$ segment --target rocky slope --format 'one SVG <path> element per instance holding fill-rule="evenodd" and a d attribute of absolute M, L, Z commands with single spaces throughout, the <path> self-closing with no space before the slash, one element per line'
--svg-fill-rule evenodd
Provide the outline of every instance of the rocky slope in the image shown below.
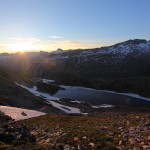
<path fill-rule="evenodd" d="M 36 142 L 36 137 L 32 134 L 30 132 L 29 126 L 28 128 L 25 124 L 16 124 L 16 122 L 8 116 L 4 114 L 1 111 L 0 114 L 0 149 L 9 149 L 10 145 L 13 144 L 14 150 L 16 146 L 23 145 L 27 143 L 32 143 L 32 144 Z"/>
<path fill-rule="evenodd" d="M 0 148 L 11 150 L 9 149 L 24 150 L 28 149 L 41 150 L 39 149 L 48 150 L 91 150 L 89 149 L 96 150 L 150 150 L 150 117 L 149 113 L 145 113 L 140 111 L 122 112 L 113 112 L 107 111 L 96 115 L 82 116 L 77 116 L 55 115 L 48 115 L 17 122 L 6 124 L 5 126 L 10 126 L 4 129 L 4 125 L 0 126 L 1 130 L 1 133 L 5 134 L 5 131 L 9 130 L 9 134 L 15 137 L 16 134 L 19 134 L 18 141 L 14 139 L 14 142 L 4 141 L 4 139 L 0 139 Z M 22 135 L 23 133 L 27 134 L 25 139 Z M 19 136 L 21 139 L 19 141 Z"/>

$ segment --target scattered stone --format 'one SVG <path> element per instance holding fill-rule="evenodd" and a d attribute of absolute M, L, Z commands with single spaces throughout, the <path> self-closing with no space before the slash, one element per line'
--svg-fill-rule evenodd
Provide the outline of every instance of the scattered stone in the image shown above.
<path fill-rule="evenodd" d="M 134 147 L 133 150 L 140 150 L 140 148 L 138 147 Z"/>
<path fill-rule="evenodd" d="M 45 142 L 45 143 L 49 143 L 51 140 L 49 137 Z"/>
<path fill-rule="evenodd" d="M 91 141 L 88 145 L 93 148 L 95 144 L 92 142 Z"/>
<path fill-rule="evenodd" d="M 146 145 L 144 145 L 142 146 L 143 150 L 150 150 L 150 146 Z"/>
<path fill-rule="evenodd" d="M 21 144 L 25 142 L 34 143 L 36 142 L 36 138 L 32 133 L 31 135 L 30 130 L 26 125 L 22 124 L 17 124 L 13 121 L 9 121 L 11 122 L 6 122 L 6 123 L 0 126 L 0 141 L 1 141 L 5 143 L 12 143 L 14 142 L 18 144 Z"/>
<path fill-rule="evenodd" d="M 149 142 L 150 140 L 150 134 L 147 139 Z"/>
<path fill-rule="evenodd" d="M 137 119 L 141 118 L 139 116 L 135 116 L 136 120 Z"/>
<path fill-rule="evenodd" d="M 32 143 L 36 142 L 42 145 L 50 145 L 50 148 L 54 150 L 69 150 L 100 149 L 104 149 L 108 146 L 117 148 L 119 150 L 123 150 L 127 148 L 129 150 L 150 150 L 150 121 L 149 114 L 148 116 L 141 114 L 136 115 L 132 114 L 128 115 L 121 115 L 117 113 L 112 113 L 108 112 L 99 116 L 104 118 L 104 122 L 99 122 L 94 120 L 92 127 L 90 126 L 86 129 L 80 122 L 74 125 L 73 131 L 69 123 L 65 127 L 58 123 L 58 125 L 50 127 L 45 123 L 30 128 L 23 124 L 17 124 L 15 121 L 11 120 L 0 126 L 0 141 L 5 141 L 5 143 L 13 143 L 21 145 L 27 143 Z M 69 136 L 74 134 L 76 131 L 76 136 L 72 138 Z M 35 135 L 39 138 L 36 140 Z M 67 121 L 69 117 L 67 115 Z M 111 117 L 115 120 L 110 119 Z M 84 116 L 83 119 L 84 121 Z"/>
<path fill-rule="evenodd" d="M 24 112 L 20 113 L 24 116 L 26 116 L 28 115 Z"/>
<path fill-rule="evenodd" d="M 79 140 L 79 138 L 78 137 L 74 137 L 74 142 L 78 142 Z"/>
<path fill-rule="evenodd" d="M 122 150 L 122 147 L 119 146 L 115 147 L 119 150 Z"/>
<path fill-rule="evenodd" d="M 123 144 L 122 143 L 122 139 L 120 142 L 119 140 L 119 145 Z"/>
<path fill-rule="evenodd" d="M 130 145 L 134 145 L 136 142 L 134 138 L 129 138 L 128 141 L 130 144 Z"/>
<path fill-rule="evenodd" d="M 146 124 L 144 125 L 149 127 L 150 125 L 150 121 L 146 121 L 145 123 Z"/>

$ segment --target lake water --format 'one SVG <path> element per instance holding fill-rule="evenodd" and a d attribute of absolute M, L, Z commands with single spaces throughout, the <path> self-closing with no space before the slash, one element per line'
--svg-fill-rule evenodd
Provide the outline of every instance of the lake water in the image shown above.
<path fill-rule="evenodd" d="M 89 102 L 93 104 L 103 104 L 120 105 L 124 106 L 141 107 L 143 106 L 150 107 L 150 101 L 146 100 L 145 100 L 141 97 L 142 98 L 138 97 L 138 98 L 136 97 L 125 95 L 108 91 L 97 90 L 86 88 L 81 87 L 67 86 L 61 86 L 65 88 L 65 90 L 59 90 L 54 96 L 61 98 L 71 99 L 80 101 L 84 101 Z"/>

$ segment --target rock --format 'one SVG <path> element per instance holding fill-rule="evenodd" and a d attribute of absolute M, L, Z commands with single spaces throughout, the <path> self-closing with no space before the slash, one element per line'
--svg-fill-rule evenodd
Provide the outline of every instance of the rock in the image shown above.
<path fill-rule="evenodd" d="M 134 131 L 135 129 L 135 127 L 130 127 L 129 129 L 130 131 Z"/>
<path fill-rule="evenodd" d="M 6 132 L 5 133 L 4 131 L 0 133 L 0 141 L 7 143 L 12 143 L 15 139 L 14 135 L 10 133 Z"/>
<path fill-rule="evenodd" d="M 124 128 L 122 127 L 118 127 L 118 130 L 122 130 Z"/>
<path fill-rule="evenodd" d="M 37 135 L 38 133 L 38 132 L 34 130 L 30 132 L 32 133 L 30 134 Z"/>
<path fill-rule="evenodd" d="M 150 150 L 150 146 L 146 145 L 144 145 L 142 146 L 143 150 Z"/>
<path fill-rule="evenodd" d="M 12 120 L 12 118 L 6 115 L 1 115 L 0 118 L 0 122 L 6 122 Z"/>
<path fill-rule="evenodd" d="M 81 148 L 80 144 L 78 144 L 77 149 L 77 150 L 81 150 Z"/>
<path fill-rule="evenodd" d="M 93 142 L 90 142 L 88 145 L 93 148 L 95 145 Z"/>
<path fill-rule="evenodd" d="M 79 138 L 78 137 L 74 137 L 74 142 L 78 142 L 79 140 Z"/>
<path fill-rule="evenodd" d="M 70 150 L 70 146 L 68 144 L 64 146 L 64 150 Z M 75 150 L 75 147 L 71 147 L 71 150 Z"/>
<path fill-rule="evenodd" d="M 133 150 L 140 150 L 140 148 L 138 147 L 134 147 Z"/>
<path fill-rule="evenodd" d="M 49 143 L 51 140 L 49 137 L 45 142 L 45 143 Z"/>
<path fill-rule="evenodd" d="M 26 116 L 28 115 L 24 112 L 20 113 L 24 116 Z"/>
<path fill-rule="evenodd" d="M 123 144 L 122 143 L 122 141 L 119 141 L 119 145 Z"/>
<path fill-rule="evenodd" d="M 16 142 L 14 143 L 21 144 L 27 142 L 31 143 L 35 143 L 36 141 L 36 137 L 32 134 L 31 134 L 29 129 L 26 125 L 22 124 L 16 124 L 14 121 L 12 122 L 13 121 L 6 123 L 0 126 L 0 141 L 3 141 L 5 143 L 12 143 Z"/>
<path fill-rule="evenodd" d="M 122 150 L 122 147 L 119 146 L 115 147 L 119 150 Z"/>
<path fill-rule="evenodd" d="M 64 146 L 61 144 L 59 144 L 56 146 L 58 150 L 64 150 Z"/>
<path fill-rule="evenodd" d="M 139 144 L 144 145 L 146 143 L 143 141 Z"/>
<path fill-rule="evenodd" d="M 111 136 L 115 135 L 114 134 L 113 132 L 109 131 L 108 130 L 108 135 Z"/>
<path fill-rule="evenodd" d="M 27 136 L 29 144 L 30 143 L 35 143 L 36 141 L 36 137 L 34 135 L 30 134 L 31 135 Z"/>
<path fill-rule="evenodd" d="M 150 136 L 149 137 L 148 135 L 147 140 L 150 141 Z"/>
<path fill-rule="evenodd" d="M 150 125 L 150 121 L 146 121 L 144 125 L 149 127 Z"/>
<path fill-rule="evenodd" d="M 129 138 L 128 141 L 130 144 L 130 145 L 134 145 L 136 142 L 134 138 Z"/>
<path fill-rule="evenodd" d="M 126 125 L 129 125 L 131 123 L 128 121 L 126 121 Z"/>
<path fill-rule="evenodd" d="M 145 114 L 144 117 L 145 118 L 150 118 L 150 115 L 149 114 Z"/>
<path fill-rule="evenodd" d="M 141 118 L 139 116 L 135 116 L 136 120 L 137 119 Z"/>

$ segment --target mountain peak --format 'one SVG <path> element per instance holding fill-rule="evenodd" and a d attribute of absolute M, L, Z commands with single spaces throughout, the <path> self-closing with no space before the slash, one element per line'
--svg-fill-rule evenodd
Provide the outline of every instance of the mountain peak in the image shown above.
<path fill-rule="evenodd" d="M 51 52 L 51 54 L 62 54 L 64 51 L 61 49 L 59 48 L 55 51 Z"/>
<path fill-rule="evenodd" d="M 137 50 L 141 52 L 150 51 L 150 41 L 148 41 L 144 39 L 133 39 L 132 41 L 132 39 L 127 41 L 119 43 L 118 43 L 114 45 L 108 47 L 109 49 L 108 53 L 109 52 L 117 54 L 116 53 L 126 54 L 130 52 L 134 52 L 132 51 Z"/>
<path fill-rule="evenodd" d="M 145 43 L 146 45 L 147 41 L 148 40 L 142 39 L 132 39 L 128 40 L 122 43 L 131 44 L 132 44 L 136 45 L 141 43 Z"/>

